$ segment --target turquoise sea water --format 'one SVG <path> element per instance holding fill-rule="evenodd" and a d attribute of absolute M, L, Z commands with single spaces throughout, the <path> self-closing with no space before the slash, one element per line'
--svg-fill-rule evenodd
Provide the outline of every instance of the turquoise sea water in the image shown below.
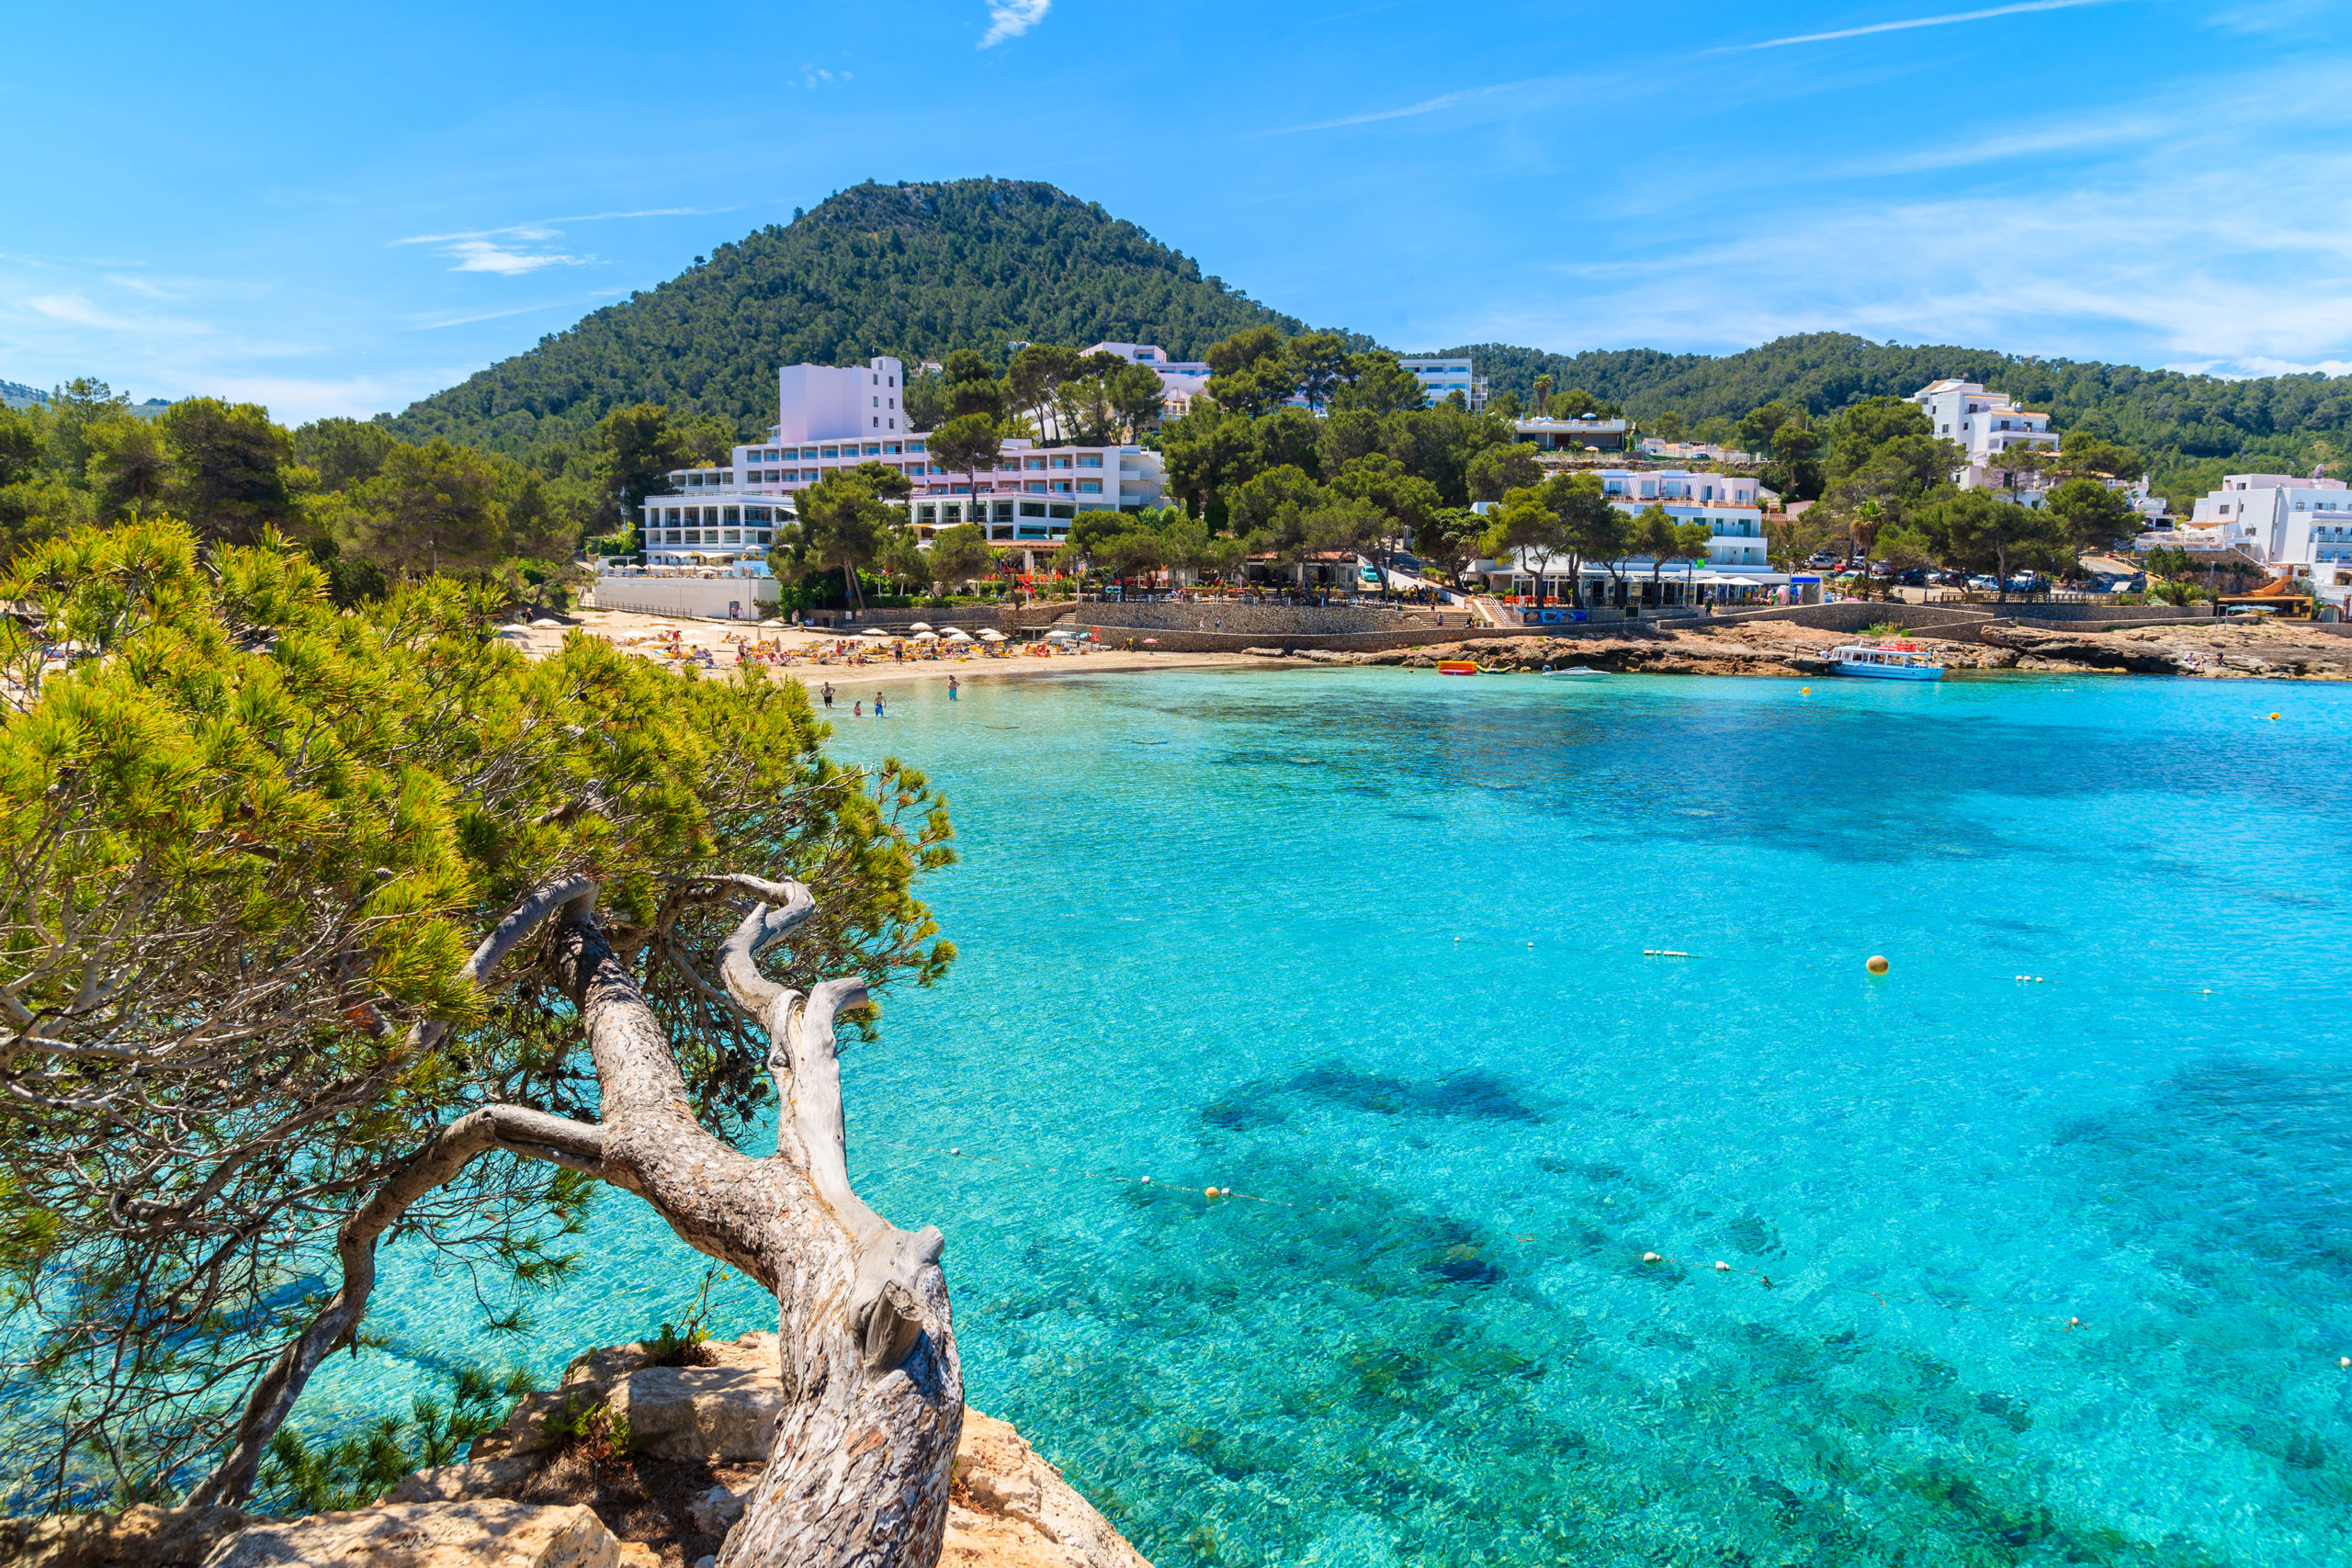
<path fill-rule="evenodd" d="M 2352 833 L 2352 690 L 2304 685 L 2007 677 L 1918 686 L 1626 677 L 1580 683 L 1320 671 L 1102 677 L 892 694 L 887 721 L 840 722 L 839 754 L 915 761 L 950 795 L 965 859 L 927 890 L 963 958 L 935 990 L 889 998 L 883 1041 L 847 1061 L 851 1162 L 863 1193 L 904 1225 L 940 1224 L 973 1404 L 1014 1421 L 1163 1568 L 1211 1563 L 2352 1564 L 2352 1093 L 2343 843 Z M 535 1307 L 554 1367 L 568 1348 L 636 1337 L 691 1295 L 699 1264 L 647 1211 L 615 1193 L 593 1221 L 599 1265 Z M 399 1279 L 371 1322 L 396 1353 L 321 1392 L 320 1414 L 422 1369 L 506 1352 L 466 1338 L 450 1287 Z M 726 1330 L 771 1325 L 756 1298 L 735 1295 Z"/>

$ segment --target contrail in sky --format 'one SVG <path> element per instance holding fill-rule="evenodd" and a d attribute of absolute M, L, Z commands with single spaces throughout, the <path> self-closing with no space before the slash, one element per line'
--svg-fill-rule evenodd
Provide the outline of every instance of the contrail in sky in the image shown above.
<path fill-rule="evenodd" d="M 1885 22 L 1828 31 L 1786 37 L 1748 44 L 1725 46 L 1703 52 L 1734 52 L 1835 40 L 1898 30 L 1958 24 L 2011 16 L 2114 3 L 2114 0 L 2022 0 L 2017 3 L 1966 12 Z"/>

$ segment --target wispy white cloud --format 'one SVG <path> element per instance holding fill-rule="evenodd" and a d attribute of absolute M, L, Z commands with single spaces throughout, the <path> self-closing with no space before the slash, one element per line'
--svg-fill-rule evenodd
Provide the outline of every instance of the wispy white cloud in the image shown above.
<path fill-rule="evenodd" d="M 572 302 L 566 301 L 547 301 L 499 310 L 469 313 L 430 315 L 413 318 L 411 322 L 413 330 L 430 331 L 469 324 L 563 307 Z"/>
<path fill-rule="evenodd" d="M 1702 52 L 1713 53 L 1737 52 L 1829 41 L 1903 30 L 1962 24 L 2021 15 L 2119 3 L 2119 0 L 2020 0 L 2015 3 L 1964 12 L 1901 19 L 1805 34 L 1792 35 L 1752 43 L 1724 46 Z"/>
<path fill-rule="evenodd" d="M 1535 86 L 1555 84 L 1566 78 L 1551 77 L 1525 79 L 1466 88 L 1397 107 L 1374 110 L 1304 124 L 1275 128 L 1254 133 L 1258 136 L 1287 135 L 1353 127 L 1430 114 Z"/>
<path fill-rule="evenodd" d="M 448 246 L 442 254 L 458 259 L 458 265 L 449 270 L 460 272 L 488 272 L 504 276 L 523 276 L 548 266 L 587 265 L 592 258 L 550 252 L 526 252 L 487 240 L 459 240 Z"/>
<path fill-rule="evenodd" d="M 1942 169 L 1945 160 L 1897 151 L 1878 164 L 1828 169 L 1805 193 L 1801 221 L 1760 195 L 1725 209 L 1720 189 L 1643 214 L 1641 226 L 1659 238 L 1591 252 L 1601 260 L 1555 266 L 1556 292 L 1521 288 L 1511 307 L 1477 319 L 1430 323 L 1444 341 L 1523 341 L 1566 347 L 1637 345 L 1728 350 L 1796 332 L 1822 331 L 2196 368 L 2222 376 L 2342 369 L 2352 350 L 2352 112 L 2312 107 L 2313 68 L 2301 67 L 2212 83 L 2229 108 L 2179 117 L 2162 97 L 2017 127 L 1983 141 L 2008 152 L 1971 181 L 1923 181 L 1916 199 L 1889 198 L 1886 165 Z M 2108 158 L 2038 164 L 2027 148 L 2089 145 L 2099 120 L 2130 129 Z M 2177 243 L 2185 214 L 2262 213 L 2261 221 L 2195 224 L 2190 243 Z M 1691 244 L 1692 236 L 1729 230 L 1737 238 Z M 1623 214 L 1596 208 L 1592 221 L 1614 225 Z"/>
<path fill-rule="evenodd" d="M 81 295 L 45 295 L 28 299 L 25 302 L 30 309 L 48 319 L 71 324 L 111 331 L 132 331 L 136 324 L 130 320 L 110 314 Z"/>
<path fill-rule="evenodd" d="M 1052 0 L 989 0 L 990 25 L 977 47 L 983 50 L 1023 35 L 1044 19 L 1050 9 Z"/>

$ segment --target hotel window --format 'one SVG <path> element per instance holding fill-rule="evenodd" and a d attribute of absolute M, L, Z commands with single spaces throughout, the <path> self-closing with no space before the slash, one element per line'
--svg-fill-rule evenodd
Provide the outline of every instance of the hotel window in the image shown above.
<path fill-rule="evenodd" d="M 1065 457 L 1051 458 L 1051 467 L 1057 470 L 1067 470 L 1072 468 L 1072 459 Z"/>
<path fill-rule="evenodd" d="M 961 503 L 951 502 L 943 504 L 941 508 L 941 521 L 944 525 L 958 525 L 962 520 L 963 509 Z"/>
<path fill-rule="evenodd" d="M 1076 508 L 1072 505 L 1057 503 L 1049 507 L 1049 513 L 1052 517 L 1067 519 L 1074 517 Z"/>
<path fill-rule="evenodd" d="M 863 449 L 863 454 L 866 456 L 877 456 L 881 454 L 882 448 L 881 444 L 866 444 Z"/>
<path fill-rule="evenodd" d="M 670 525 L 674 526 L 682 521 L 681 509 L 675 507 L 667 509 L 666 523 Z"/>
<path fill-rule="evenodd" d="M 729 506 L 723 510 L 722 522 L 729 524 L 739 524 L 741 520 L 741 508 Z"/>
<path fill-rule="evenodd" d="M 763 529 L 756 532 L 755 542 L 762 546 L 770 546 L 773 542 L 772 531 Z"/>
<path fill-rule="evenodd" d="M 1081 468 L 1100 468 L 1102 465 L 1102 458 L 1099 456 L 1080 456 L 1078 460 L 1078 466 Z"/>
<path fill-rule="evenodd" d="M 1102 481 L 1098 479 L 1080 479 L 1078 483 L 1078 491 L 1082 494 L 1102 494 Z"/>
<path fill-rule="evenodd" d="M 822 449 L 821 454 L 822 458 L 836 458 L 841 455 L 838 447 L 828 446 Z"/>
<path fill-rule="evenodd" d="M 721 542 L 732 544 L 741 543 L 741 529 L 729 529 L 724 531 Z"/>
<path fill-rule="evenodd" d="M 1031 457 L 1025 459 L 1023 464 L 1023 468 L 1029 470 L 1044 470 L 1046 467 L 1046 460 L 1042 457 Z"/>
<path fill-rule="evenodd" d="M 902 446 L 899 443 L 885 443 L 885 454 L 897 455 L 902 453 Z"/>
<path fill-rule="evenodd" d="M 1045 493 L 1046 490 L 1046 483 L 1041 480 L 1028 482 L 1023 488 L 1030 493 Z"/>
<path fill-rule="evenodd" d="M 1020 503 L 1019 513 L 1023 517 L 1042 517 L 1046 515 L 1046 504 L 1041 502 L 1023 502 Z"/>
<path fill-rule="evenodd" d="M 1053 492 L 1058 494 L 1071 494 L 1071 481 L 1066 480 L 1054 480 L 1053 485 Z"/>
<path fill-rule="evenodd" d="M 1008 501 L 1001 501 L 993 503 L 994 511 L 994 519 L 999 522 L 1010 522 L 1013 516 L 1015 503 Z"/>

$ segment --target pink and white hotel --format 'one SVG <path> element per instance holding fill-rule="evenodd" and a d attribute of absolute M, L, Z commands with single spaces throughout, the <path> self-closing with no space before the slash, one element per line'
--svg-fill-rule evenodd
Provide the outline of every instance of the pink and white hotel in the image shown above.
<path fill-rule="evenodd" d="M 871 461 L 905 473 L 914 486 L 908 504 L 911 523 L 926 544 L 939 530 L 968 522 L 985 525 L 992 543 L 1049 549 L 1060 544 L 1081 510 L 1132 510 L 1163 502 L 1163 468 L 1159 455 L 1132 446 L 1037 446 L 1023 438 L 1006 441 L 994 469 L 948 472 L 928 459 L 922 435 L 912 431 L 903 407 L 904 370 L 899 360 L 883 355 L 851 368 L 799 365 L 779 369 L 779 420 L 763 442 L 736 446 L 727 467 L 674 470 L 667 476 L 673 493 L 648 497 L 641 508 L 648 566 L 707 567 L 765 556 L 778 525 L 794 518 L 793 498 L 829 473 Z"/>

